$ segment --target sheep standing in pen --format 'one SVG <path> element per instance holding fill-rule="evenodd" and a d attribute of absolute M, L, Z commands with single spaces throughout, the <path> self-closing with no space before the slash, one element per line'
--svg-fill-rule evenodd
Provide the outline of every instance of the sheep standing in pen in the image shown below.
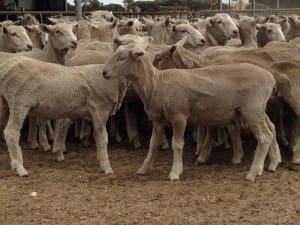
<path fill-rule="evenodd" d="M 92 65 L 73 68 L 55 64 L 47 63 L 21 56 L 16 56 L 4 52 L 0 56 L 0 109 L 0 128 L 5 124 L 5 119 L 8 115 L 8 121 L 4 131 L 4 137 L 7 144 L 11 159 L 11 163 L 12 169 L 16 170 L 19 176 L 26 176 L 28 173 L 23 164 L 22 152 L 19 145 L 20 133 L 24 120 L 28 114 L 44 119 L 75 118 L 91 116 L 94 127 L 94 136 L 97 148 L 97 155 L 100 162 L 100 168 L 106 174 L 113 172 L 108 158 L 107 149 L 108 140 L 107 136 L 106 125 L 109 115 L 114 114 L 119 108 L 127 89 L 127 83 L 119 80 L 114 80 L 108 81 L 103 78 L 102 73 L 102 65 Z M 58 152 L 58 160 L 63 160 L 63 152 Z"/>
<path fill-rule="evenodd" d="M 265 157 L 269 151 L 271 160 L 269 170 L 276 170 L 281 158 L 276 139 L 275 129 L 265 112 L 267 102 L 273 91 L 275 80 L 271 73 L 254 65 L 246 64 L 237 64 L 221 66 L 214 66 L 200 69 L 182 70 L 175 69 L 160 71 L 154 68 L 147 53 L 135 45 L 130 45 L 119 48 L 105 66 L 103 70 L 103 76 L 108 79 L 115 77 L 119 79 L 125 78 L 132 81 L 133 86 L 142 100 L 148 117 L 153 122 L 153 127 L 148 154 L 142 166 L 138 171 L 138 174 L 147 174 L 152 166 L 157 149 L 162 140 L 163 128 L 165 124 L 171 124 L 173 130 L 172 145 L 174 155 L 172 168 L 169 176 L 169 180 L 178 180 L 183 170 L 182 157 L 184 142 L 184 134 L 187 123 L 209 126 L 229 123 L 241 115 L 248 123 L 258 142 L 251 168 L 245 179 L 253 181 L 257 175 L 262 175 Z"/>

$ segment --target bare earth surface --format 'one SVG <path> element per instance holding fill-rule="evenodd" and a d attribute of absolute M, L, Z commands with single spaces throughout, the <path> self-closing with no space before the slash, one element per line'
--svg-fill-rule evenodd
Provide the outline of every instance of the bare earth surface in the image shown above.
<path fill-rule="evenodd" d="M 300 174 L 296 167 L 292 167 L 286 162 L 282 164 L 276 173 L 265 172 L 254 183 L 246 182 L 244 178 L 249 168 L 253 152 L 254 144 L 246 146 L 246 160 L 241 166 L 234 166 L 230 164 L 231 152 L 220 148 L 214 150 L 210 164 L 194 166 L 194 146 L 190 144 L 185 145 L 184 160 L 184 173 L 180 182 L 171 182 L 166 179 L 171 166 L 172 151 L 159 151 L 156 163 L 151 174 L 147 176 L 140 176 L 134 175 L 146 155 L 148 143 L 144 142 L 143 149 L 133 151 L 131 145 L 117 144 L 110 145 L 110 157 L 115 174 L 106 176 L 98 172 L 98 166 L 94 147 L 88 148 L 82 148 L 77 144 L 68 144 L 69 151 L 64 162 L 57 162 L 53 153 L 45 153 L 35 150 L 29 150 L 26 144 L 22 144 L 26 167 L 31 175 L 27 178 L 19 178 L 10 169 L 9 158 L 6 149 L 2 144 L 0 148 L 0 225 L 45 225 L 86 225 L 161 224 L 165 225 L 172 224 L 261 224 L 300 224 Z M 36 197 L 29 196 L 33 192 L 38 192 Z"/>

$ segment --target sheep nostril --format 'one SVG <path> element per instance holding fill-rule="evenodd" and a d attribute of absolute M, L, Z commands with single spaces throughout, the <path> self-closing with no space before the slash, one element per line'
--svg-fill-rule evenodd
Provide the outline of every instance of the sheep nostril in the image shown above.
<path fill-rule="evenodd" d="M 27 47 L 28 49 L 32 50 L 33 48 L 33 46 L 28 44 Z"/>
<path fill-rule="evenodd" d="M 77 41 L 72 41 L 73 46 L 76 47 L 77 47 L 78 44 Z"/>
<path fill-rule="evenodd" d="M 201 41 L 202 44 L 205 44 L 205 40 L 203 38 Z"/>
<path fill-rule="evenodd" d="M 107 74 L 107 72 L 105 71 L 103 71 L 103 76 L 106 76 Z"/>

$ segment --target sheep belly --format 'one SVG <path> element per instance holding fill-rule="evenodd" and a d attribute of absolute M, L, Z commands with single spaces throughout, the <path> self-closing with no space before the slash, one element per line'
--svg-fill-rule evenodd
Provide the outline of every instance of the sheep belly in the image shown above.
<path fill-rule="evenodd" d="M 43 93 L 38 97 L 36 106 L 31 109 L 30 114 L 39 116 L 47 119 L 66 118 L 76 118 L 88 115 L 87 104 L 87 92 L 86 88 L 78 86 L 76 87 L 72 87 L 59 89 L 59 88 L 54 89 L 55 93 L 52 88 L 48 88 L 44 89 Z"/>

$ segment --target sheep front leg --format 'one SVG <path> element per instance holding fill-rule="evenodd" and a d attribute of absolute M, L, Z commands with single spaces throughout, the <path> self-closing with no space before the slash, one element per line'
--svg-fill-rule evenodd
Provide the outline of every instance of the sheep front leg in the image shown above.
<path fill-rule="evenodd" d="M 149 149 L 147 156 L 144 161 L 142 166 L 137 172 L 137 174 L 142 175 L 149 173 L 150 169 L 151 169 L 159 146 L 162 142 L 163 132 L 164 134 L 163 126 L 162 126 L 157 122 L 153 122 L 153 126 Z"/>
<path fill-rule="evenodd" d="M 19 176 L 27 176 L 28 174 L 27 170 L 24 168 L 23 163 L 23 158 L 21 149 L 19 144 L 20 136 L 20 132 L 24 121 L 28 113 L 29 109 L 30 108 L 21 107 L 17 108 L 13 107 L 9 107 L 10 111 L 9 119 L 5 129 L 4 131 L 4 135 L 5 139 L 7 145 L 11 160 L 11 166 L 14 171 L 15 169 Z"/>
<path fill-rule="evenodd" d="M 182 156 L 183 152 L 184 142 L 184 134 L 186 126 L 186 118 L 181 118 L 183 119 L 179 119 L 172 122 L 173 134 L 172 141 L 173 157 L 173 161 L 172 168 L 169 175 L 169 179 L 172 181 L 175 180 L 179 180 L 179 178 L 183 170 Z"/>
<path fill-rule="evenodd" d="M 95 113 L 91 113 L 93 121 L 94 131 L 94 138 L 96 143 L 97 157 L 99 159 L 101 172 L 102 171 L 106 174 L 112 174 L 113 172 L 110 163 L 107 150 L 108 142 L 108 136 L 106 128 L 106 124 L 108 119 L 108 112 L 107 114 L 99 112 L 93 112 Z"/>

